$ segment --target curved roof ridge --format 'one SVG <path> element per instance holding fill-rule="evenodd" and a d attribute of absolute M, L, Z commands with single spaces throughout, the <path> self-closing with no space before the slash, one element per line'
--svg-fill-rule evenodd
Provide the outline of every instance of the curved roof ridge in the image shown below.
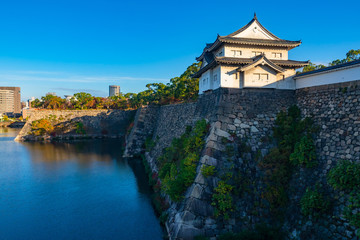
<path fill-rule="evenodd" d="M 270 60 L 264 55 L 261 55 L 254 58 L 254 62 L 247 65 L 241 67 L 236 70 L 240 71 L 244 71 L 251 68 L 255 67 L 260 64 L 264 64 L 265 63 L 276 71 L 280 72 L 284 72 L 285 70 L 281 67 L 274 63 Z"/>
<path fill-rule="evenodd" d="M 236 31 L 228 35 L 225 36 L 228 37 L 232 37 L 246 30 L 250 25 L 256 21 L 261 29 L 275 39 L 280 40 L 280 38 L 275 35 L 268 30 L 259 22 L 255 12 L 254 17 L 248 24 Z"/>

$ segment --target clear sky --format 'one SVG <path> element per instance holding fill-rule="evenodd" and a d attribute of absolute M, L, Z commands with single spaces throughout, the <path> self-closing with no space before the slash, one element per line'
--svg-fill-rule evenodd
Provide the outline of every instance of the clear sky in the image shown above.
<path fill-rule="evenodd" d="M 121 92 L 137 92 L 145 89 L 145 84 L 153 82 L 167 82 L 171 78 L 180 75 L 201 53 L 205 43 L 214 41 L 218 33 L 225 36 L 248 23 L 256 12 L 259 20 L 266 28 L 279 37 L 288 40 L 302 40 L 303 45 L 290 51 L 289 59 L 310 61 L 326 64 L 334 59 L 343 58 L 348 49 L 360 49 L 360 19 L 357 11 L 360 6 L 359 0 L 273 1 L 229 1 L 156 1 L 64 0 L 58 1 L 18 0 L 16 1 L 0 1 L 0 86 L 20 86 L 22 90 L 22 100 L 28 99 L 32 96 L 39 97 L 49 92 L 55 92 L 61 96 L 81 91 L 89 92 L 97 96 L 107 96 L 109 84 L 121 85 Z"/>

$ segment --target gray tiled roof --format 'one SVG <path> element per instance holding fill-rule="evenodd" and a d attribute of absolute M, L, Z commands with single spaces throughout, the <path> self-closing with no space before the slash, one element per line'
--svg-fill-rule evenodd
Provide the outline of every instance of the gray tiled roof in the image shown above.
<path fill-rule="evenodd" d="M 256 56 L 258 57 L 250 58 L 245 58 L 223 57 L 215 57 L 213 61 L 208 63 L 205 67 L 201 68 L 198 72 L 193 75 L 193 77 L 200 77 L 202 73 L 218 65 L 227 65 L 238 66 L 240 67 L 248 64 L 252 64 L 257 61 L 263 56 Z M 285 60 L 272 60 L 266 58 L 268 62 L 271 62 L 268 64 L 272 64 L 274 68 L 276 64 L 277 65 L 279 70 L 283 67 L 297 67 L 299 68 L 305 66 L 309 64 L 309 61 L 305 61 Z"/>
<path fill-rule="evenodd" d="M 270 46 L 285 47 L 289 50 L 300 45 L 302 41 L 294 41 L 284 40 L 279 38 L 273 34 L 260 24 L 255 14 L 254 17 L 248 24 L 236 31 L 226 36 L 218 36 L 214 43 L 211 44 L 207 43 L 205 48 L 204 48 L 203 52 L 200 56 L 195 59 L 201 61 L 204 56 L 204 52 L 210 52 L 217 49 L 219 47 L 224 43 L 244 45 Z M 245 38 L 233 37 L 246 30 L 251 24 L 255 22 L 256 21 L 259 27 L 270 36 L 274 39 L 263 39 Z"/>
<path fill-rule="evenodd" d="M 208 43 L 203 52 L 200 56 L 196 58 L 196 60 L 201 61 L 204 56 L 205 53 L 208 52 L 215 50 L 223 44 L 225 43 L 232 44 L 246 45 L 261 46 L 268 46 L 285 47 L 289 49 L 299 46 L 301 43 L 301 41 L 296 41 L 284 40 L 280 39 L 278 40 L 262 39 L 244 38 L 240 38 L 224 36 L 218 36 L 215 42 L 214 42 L 210 47 Z"/>
<path fill-rule="evenodd" d="M 316 70 L 303 73 L 296 75 L 296 77 L 295 78 L 303 76 L 310 75 L 318 73 L 330 71 L 343 68 L 349 67 L 355 65 L 360 65 L 360 58 L 359 60 L 355 60 L 350 62 L 345 63 L 336 65 L 335 66 L 331 66 Z"/>
<path fill-rule="evenodd" d="M 246 71 L 246 69 L 250 69 L 262 63 L 264 64 L 265 63 L 270 67 L 276 71 L 279 72 L 283 72 L 286 70 L 284 69 L 278 65 L 272 62 L 272 61 L 265 57 L 265 55 L 261 55 L 256 57 L 255 57 L 252 63 L 242 66 L 237 69 L 239 71 Z"/>
<path fill-rule="evenodd" d="M 217 56 L 216 61 L 220 63 L 233 64 L 248 64 L 258 60 L 258 58 L 257 57 L 253 58 L 243 58 L 223 57 L 218 57 Z M 308 61 L 304 61 L 286 60 L 277 60 L 269 59 L 269 60 L 277 65 L 281 66 L 296 67 L 302 67 L 308 65 L 309 63 Z"/>
<path fill-rule="evenodd" d="M 294 41 L 278 39 L 278 40 L 263 39 L 243 38 L 229 37 L 225 36 L 227 37 L 220 37 L 219 39 L 221 42 L 232 43 L 248 44 L 257 45 L 276 46 L 297 46 L 301 44 L 301 41 Z"/>

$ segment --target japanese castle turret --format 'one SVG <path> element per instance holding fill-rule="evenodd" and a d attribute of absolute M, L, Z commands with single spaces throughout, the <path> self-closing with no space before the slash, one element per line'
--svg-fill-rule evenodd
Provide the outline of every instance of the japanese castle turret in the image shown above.
<path fill-rule="evenodd" d="M 247 25 L 236 31 L 226 36 L 218 36 L 214 43 L 206 44 L 202 54 L 196 60 L 202 62 L 200 70 L 192 76 L 199 78 L 199 93 L 222 87 L 227 88 L 265 88 L 288 89 L 295 89 L 295 81 L 292 77 L 296 74 L 296 69 L 308 65 L 309 61 L 297 61 L 288 59 L 288 51 L 300 45 L 302 41 L 294 41 L 284 40 L 277 37 L 260 24 L 255 14 L 253 19 Z"/>

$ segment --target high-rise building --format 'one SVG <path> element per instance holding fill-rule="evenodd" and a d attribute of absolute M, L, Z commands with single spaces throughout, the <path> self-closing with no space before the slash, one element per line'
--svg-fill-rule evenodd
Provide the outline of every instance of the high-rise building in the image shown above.
<path fill-rule="evenodd" d="M 114 96 L 119 96 L 120 94 L 120 86 L 114 85 L 110 85 L 109 88 L 109 97 Z"/>
<path fill-rule="evenodd" d="M 21 102 L 20 87 L 0 87 L 0 114 L 5 114 L 3 113 L 10 114 L 14 114 L 16 115 L 21 114 Z"/>

